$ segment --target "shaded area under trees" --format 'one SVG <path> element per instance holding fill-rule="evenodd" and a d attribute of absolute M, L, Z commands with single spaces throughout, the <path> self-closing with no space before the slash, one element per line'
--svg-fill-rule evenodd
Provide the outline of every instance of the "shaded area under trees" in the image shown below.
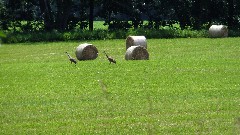
<path fill-rule="evenodd" d="M 51 31 L 53 30 L 64 31 L 76 29 L 89 29 L 91 32 L 94 28 L 93 23 L 94 19 L 99 18 L 104 21 L 110 30 L 121 29 L 125 30 L 131 28 L 137 29 L 138 28 L 158 29 L 164 26 L 173 27 L 173 23 L 179 23 L 181 29 L 190 28 L 197 30 L 209 27 L 212 24 L 224 24 L 234 29 L 238 29 L 240 25 L 240 1 L 234 0 L 117 0 L 119 1 L 111 0 L 34 0 L 23 0 L 20 2 L 16 0 L 2 0 L 0 3 L 0 29 L 10 31 Z M 147 20 L 147 24 L 142 23 Z"/>

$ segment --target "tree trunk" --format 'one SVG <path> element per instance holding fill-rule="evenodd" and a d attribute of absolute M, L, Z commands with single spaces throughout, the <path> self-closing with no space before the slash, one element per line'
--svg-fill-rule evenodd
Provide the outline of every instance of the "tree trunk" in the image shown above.
<path fill-rule="evenodd" d="M 199 30 L 200 29 L 202 24 L 201 23 L 201 14 L 202 6 L 201 8 L 202 5 L 200 0 L 197 0 L 194 2 L 193 3 L 192 15 L 194 19 L 193 26 L 194 29 Z"/>
<path fill-rule="evenodd" d="M 228 0 L 228 17 L 227 21 L 228 23 L 228 27 L 230 27 L 234 26 L 234 1 L 232 0 Z"/>
<path fill-rule="evenodd" d="M 176 15 L 180 24 L 181 29 L 185 29 L 187 26 L 191 26 L 190 14 L 189 7 L 190 7 L 188 2 L 183 3 L 185 2 L 179 0 L 177 0 L 179 1 L 172 0 L 172 3 L 176 3 L 174 5 L 175 12 L 176 10 Z"/>
<path fill-rule="evenodd" d="M 44 24 L 45 30 L 50 31 L 54 28 L 54 24 L 53 17 L 51 13 L 50 1 L 48 0 L 39 0 L 40 8 L 42 16 L 43 14 L 44 20 Z"/>
<path fill-rule="evenodd" d="M 94 15 L 94 0 L 90 0 L 89 3 L 90 12 L 89 15 L 89 30 L 92 31 L 93 31 L 93 27 Z"/>
<path fill-rule="evenodd" d="M 56 21 L 57 28 L 58 30 L 62 30 L 62 31 L 67 29 L 68 25 L 68 21 L 71 11 L 72 6 L 73 4 L 72 0 L 57 0 L 57 23 Z"/>

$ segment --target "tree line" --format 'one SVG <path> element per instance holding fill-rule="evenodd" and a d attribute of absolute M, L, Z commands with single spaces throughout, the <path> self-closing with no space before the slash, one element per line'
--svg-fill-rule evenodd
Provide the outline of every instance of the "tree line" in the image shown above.
<path fill-rule="evenodd" d="M 158 29 L 164 26 L 173 27 L 173 24 L 178 23 L 181 29 L 190 28 L 197 30 L 205 28 L 213 24 L 223 24 L 227 25 L 231 28 L 238 29 L 240 26 L 240 0 L 20 0 L 0 0 L 0 29 L 4 30 L 15 31 L 21 30 L 22 31 L 49 31 L 56 30 L 63 31 L 77 29 L 86 29 L 93 30 L 93 20 L 100 20 L 105 21 L 104 25 L 107 25 L 109 29 L 124 29 L 135 28 L 133 29 L 141 28 Z M 148 23 L 143 23 L 146 19 Z"/>

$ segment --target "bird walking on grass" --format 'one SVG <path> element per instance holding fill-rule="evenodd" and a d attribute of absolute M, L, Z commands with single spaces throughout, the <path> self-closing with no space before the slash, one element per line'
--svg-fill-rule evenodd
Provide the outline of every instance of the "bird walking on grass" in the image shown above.
<path fill-rule="evenodd" d="M 68 52 L 65 52 L 67 55 L 72 65 L 72 63 L 75 63 L 76 65 L 77 62 L 73 57 L 72 58 Z"/>
<path fill-rule="evenodd" d="M 107 58 L 111 65 L 111 63 L 117 64 L 116 63 L 115 59 L 114 59 L 110 56 L 107 55 L 105 51 L 104 52 Z"/>

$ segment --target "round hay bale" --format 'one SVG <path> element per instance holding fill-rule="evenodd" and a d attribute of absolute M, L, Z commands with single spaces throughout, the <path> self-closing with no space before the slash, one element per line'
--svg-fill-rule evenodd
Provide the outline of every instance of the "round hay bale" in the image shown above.
<path fill-rule="evenodd" d="M 149 54 L 146 48 L 141 46 L 132 46 L 128 48 L 125 55 L 125 59 L 128 60 L 148 60 L 149 58 Z"/>
<path fill-rule="evenodd" d="M 97 58 L 98 56 L 98 52 L 97 48 L 93 45 L 92 44 L 84 43 L 85 44 L 81 44 L 76 48 L 76 52 L 75 52 L 77 59 L 81 61 L 82 60 L 93 60 Z"/>
<path fill-rule="evenodd" d="M 228 30 L 227 26 L 223 25 L 212 25 L 209 29 L 209 36 L 213 38 L 221 38 L 229 36 L 228 35 Z"/>
<path fill-rule="evenodd" d="M 141 46 L 147 49 L 147 44 L 146 37 L 144 36 L 128 36 L 126 39 L 126 51 L 129 47 L 134 46 Z"/>

